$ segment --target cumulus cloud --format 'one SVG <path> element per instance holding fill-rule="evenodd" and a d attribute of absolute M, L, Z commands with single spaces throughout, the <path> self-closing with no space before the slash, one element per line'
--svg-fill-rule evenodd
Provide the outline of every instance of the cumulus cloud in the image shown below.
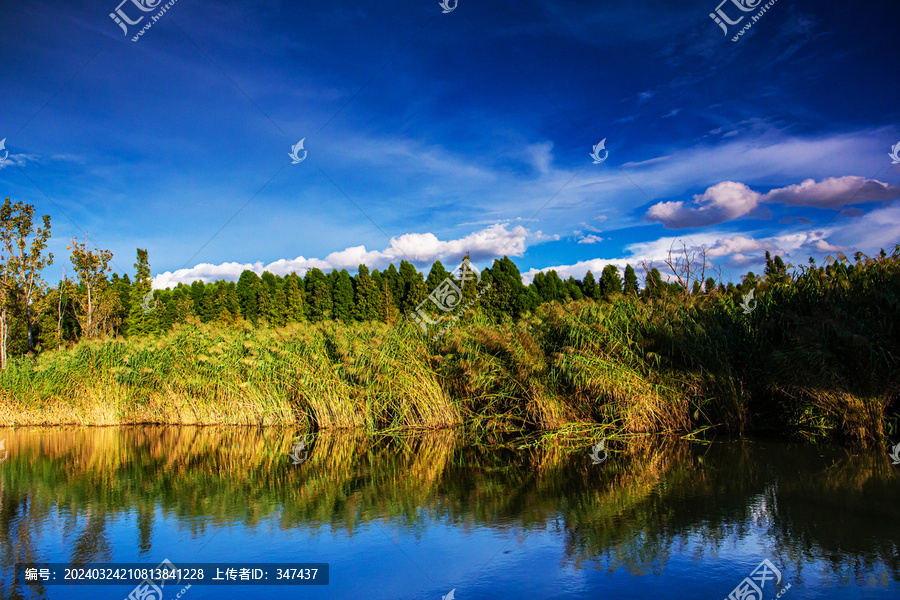
<path fill-rule="evenodd" d="M 829 177 L 817 183 L 814 179 L 805 179 L 802 183 L 770 191 L 763 198 L 763 202 L 780 203 L 790 206 L 802 206 L 822 208 L 838 209 L 848 205 L 875 201 L 882 202 L 900 198 L 900 186 L 890 184 L 857 176 Z"/>
<path fill-rule="evenodd" d="M 648 220 L 663 223 L 667 229 L 677 229 L 704 226 L 716 224 L 746 215 L 758 207 L 761 195 L 742 183 L 731 181 L 725 181 L 707 189 L 703 194 L 694 195 L 693 200 L 694 206 L 688 207 L 681 201 L 657 203 L 649 208 L 646 215 Z"/>
<path fill-rule="evenodd" d="M 819 183 L 812 179 L 808 179 L 799 184 L 774 189 L 765 194 L 758 193 L 741 182 L 725 181 L 708 188 L 703 194 L 694 195 L 690 206 L 681 201 L 660 202 L 651 206 L 645 215 L 648 220 L 664 224 L 667 229 L 681 229 L 712 225 L 746 216 L 760 216 L 764 214 L 759 208 L 761 203 L 768 203 L 829 209 L 840 209 L 847 205 L 874 201 L 885 202 L 900 197 L 900 186 L 855 176 L 825 178 Z"/>
<path fill-rule="evenodd" d="M 409 233 L 391 239 L 390 246 L 382 250 L 366 250 L 365 246 L 357 246 L 330 253 L 324 259 L 299 257 L 292 259 L 280 259 L 265 265 L 261 262 L 244 264 L 232 262 L 215 265 L 203 263 L 190 268 L 158 274 L 153 280 L 153 289 L 161 289 L 198 280 L 209 282 L 220 279 L 236 280 L 245 269 L 261 274 L 266 271 L 283 276 L 293 272 L 303 277 L 309 269 L 318 268 L 327 271 L 334 269 L 356 270 L 361 263 L 373 269 L 383 269 L 394 263 L 406 260 L 421 268 L 430 266 L 435 260 L 446 260 L 457 261 L 468 252 L 475 263 L 505 255 L 522 257 L 529 243 L 560 239 L 558 235 L 546 236 L 540 231 L 532 232 L 520 225 L 508 230 L 506 224 L 497 224 L 454 240 L 441 240 L 431 233 Z"/>

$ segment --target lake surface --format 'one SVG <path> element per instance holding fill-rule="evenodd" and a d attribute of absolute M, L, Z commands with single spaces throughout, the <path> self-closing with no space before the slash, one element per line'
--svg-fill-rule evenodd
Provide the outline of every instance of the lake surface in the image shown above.
<path fill-rule="evenodd" d="M 288 456 L 299 439 L 296 432 L 247 428 L 144 427 L 0 429 L 8 454 L 0 465 L 0 553 L 2 557 L 2 598 L 123 600 L 135 585 L 24 585 L 15 582 L 15 563 L 140 563 L 149 568 L 162 563 L 329 563 L 329 585 L 164 585 L 163 599 L 195 600 L 232 598 L 293 599 L 439 600 L 452 592 L 456 600 L 648 598 L 722 600 L 740 586 L 759 585 L 764 599 L 794 600 L 820 598 L 900 598 L 900 470 L 885 453 L 757 440 L 723 441 L 706 444 L 656 438 L 616 445 L 599 465 L 588 456 L 591 445 L 517 448 L 516 441 L 479 442 L 452 431 L 400 437 L 372 437 L 333 432 L 308 437 L 298 465 Z M 744 600 L 760 600 L 756 595 L 732 596 Z"/>

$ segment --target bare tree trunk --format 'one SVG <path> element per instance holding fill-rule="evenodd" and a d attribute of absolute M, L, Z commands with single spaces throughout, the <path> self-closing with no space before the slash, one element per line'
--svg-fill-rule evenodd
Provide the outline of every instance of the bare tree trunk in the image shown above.
<path fill-rule="evenodd" d="M 26 301 L 26 316 L 28 335 L 28 351 L 34 351 L 33 336 L 33 328 L 30 307 L 31 303 L 29 298 Z"/>
<path fill-rule="evenodd" d="M 62 284 L 60 284 L 58 292 L 59 299 L 58 304 L 58 313 L 57 336 L 57 350 L 59 351 L 61 348 L 61 333 L 62 311 Z M 62 276 L 65 276 L 64 271 Z"/>
<path fill-rule="evenodd" d="M 8 319 L 7 310 L 5 307 L 0 310 L 0 369 L 5 370 L 7 367 L 7 349 L 8 327 Z"/>
<path fill-rule="evenodd" d="M 91 338 L 93 329 L 92 324 L 92 312 L 93 314 L 92 302 L 91 287 L 89 283 L 87 286 L 87 297 L 88 301 L 87 312 L 87 330 L 84 337 Z"/>

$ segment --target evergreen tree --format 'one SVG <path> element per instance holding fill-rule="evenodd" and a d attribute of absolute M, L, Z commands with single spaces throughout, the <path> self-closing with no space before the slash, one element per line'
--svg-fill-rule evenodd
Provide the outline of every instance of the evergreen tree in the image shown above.
<path fill-rule="evenodd" d="M 575 276 L 571 276 L 565 283 L 566 295 L 573 300 L 581 300 L 583 297 L 583 293 L 580 286 L 578 281 L 573 277 Z"/>
<path fill-rule="evenodd" d="M 488 294 L 489 301 L 484 304 L 486 311 L 496 318 L 506 315 L 516 318 L 526 310 L 527 289 L 523 283 L 519 269 L 506 255 L 502 259 L 495 260 L 489 272 L 491 288 Z"/>
<path fill-rule="evenodd" d="M 615 295 L 622 293 L 622 281 L 620 278 L 618 270 L 614 265 L 606 265 L 602 271 L 600 280 L 598 284 L 598 292 L 604 299 L 609 300 Z"/>
<path fill-rule="evenodd" d="M 348 322 L 351 320 L 354 306 L 352 279 L 345 268 L 338 273 L 332 270 L 333 280 L 333 312 L 334 318 L 343 322 Z"/>
<path fill-rule="evenodd" d="M 399 271 L 400 284 L 402 291 L 402 296 L 400 306 L 401 313 L 407 314 L 414 311 L 416 306 L 431 292 L 426 291 L 426 286 L 422 274 L 418 272 L 412 264 L 402 259 Z"/>
<path fill-rule="evenodd" d="M 545 273 L 540 272 L 535 275 L 533 282 L 537 292 L 543 302 L 564 301 L 568 296 L 565 284 L 554 269 Z"/>
<path fill-rule="evenodd" d="M 635 271 L 631 265 L 627 264 L 625 269 L 623 291 L 626 296 L 630 296 L 637 295 L 639 290 L 638 287 L 638 280 Z"/>
<path fill-rule="evenodd" d="M 471 262 L 469 252 L 466 253 L 460 265 L 455 274 L 456 276 L 454 280 L 457 285 L 461 288 L 462 294 L 462 299 L 460 304 L 467 306 L 471 306 L 478 294 L 479 278 L 480 273 L 476 273 L 476 268 Z"/>
<path fill-rule="evenodd" d="M 261 285 L 257 296 L 258 308 L 258 315 L 272 325 L 280 327 L 286 325 L 288 318 L 288 312 L 287 301 L 281 278 L 276 276 L 266 270 L 260 279 Z"/>
<path fill-rule="evenodd" d="M 401 304 L 403 293 L 403 288 L 399 272 L 392 262 L 387 270 L 382 273 L 383 287 L 386 282 L 387 288 L 391 296 L 391 302 L 392 306 L 397 307 Z"/>
<path fill-rule="evenodd" d="M 207 285 L 201 280 L 191 282 L 190 290 L 195 314 L 202 322 L 207 323 L 215 319 L 216 316 L 213 296 L 214 290 L 212 283 L 208 294 L 207 292 Z"/>
<path fill-rule="evenodd" d="M 261 290 L 262 284 L 260 277 L 254 272 L 249 270 L 244 270 L 240 276 L 236 286 L 236 291 L 240 305 L 240 310 L 242 317 L 255 324 L 259 316 L 258 309 L 258 296 Z"/>
<path fill-rule="evenodd" d="M 127 312 L 126 331 L 127 335 L 143 335 L 156 332 L 158 328 L 157 301 L 153 299 L 151 287 L 151 273 L 147 250 L 137 248 L 137 261 L 134 265 L 136 272 L 134 282 L 130 287 L 130 294 L 126 296 L 120 296 Z"/>
<path fill-rule="evenodd" d="M 597 285 L 593 273 L 589 270 L 586 274 L 582 282 L 582 290 L 585 297 L 593 299 L 597 299 L 598 297 Z"/>
<path fill-rule="evenodd" d="M 534 285 L 531 285 L 526 288 L 526 292 L 523 298 L 523 307 L 525 312 L 533 312 L 541 304 L 542 300 Z"/>
<path fill-rule="evenodd" d="M 355 300 L 353 312 L 353 317 L 358 321 L 369 321 L 378 319 L 379 315 L 378 306 L 378 290 L 368 268 L 364 265 L 360 264 L 356 278 L 354 279 L 355 289 Z"/>
<path fill-rule="evenodd" d="M 333 313 L 333 296 L 328 278 L 319 268 L 312 268 L 306 274 L 305 279 L 305 283 L 307 306 L 307 314 L 310 321 L 316 322 L 324 320 L 331 320 Z"/>
<path fill-rule="evenodd" d="M 305 320 L 304 284 L 303 280 L 295 273 L 291 273 L 285 277 L 285 294 L 287 309 L 287 322 L 299 322 Z"/>
<path fill-rule="evenodd" d="M 430 271 L 425 281 L 428 292 L 426 296 L 436 289 L 447 277 L 451 277 L 451 273 L 447 271 L 440 261 L 435 261 L 432 266 Z"/>

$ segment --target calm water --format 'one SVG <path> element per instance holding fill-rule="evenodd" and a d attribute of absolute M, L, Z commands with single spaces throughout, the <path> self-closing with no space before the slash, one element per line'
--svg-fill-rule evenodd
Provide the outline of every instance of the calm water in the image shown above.
<path fill-rule="evenodd" d="M 22 586 L 14 584 L 15 563 L 128 562 L 154 567 L 166 558 L 174 564 L 193 562 L 264 563 L 326 562 L 331 566 L 328 586 L 191 586 L 180 599 L 266 598 L 438 600 L 452 590 L 457 600 L 647 598 L 718 600 L 725 598 L 766 558 L 781 572 L 781 585 L 764 582 L 762 599 L 771 600 L 790 583 L 782 598 L 900 598 L 900 471 L 885 454 L 756 440 L 697 444 L 674 440 L 654 440 L 616 448 L 602 464 L 593 465 L 586 448 L 516 449 L 514 443 L 479 444 L 451 432 L 387 439 L 328 433 L 310 439 L 308 458 L 296 466 L 289 457 L 294 431 L 173 427 L 0 429 L 8 456 L 0 465 L 0 552 L 2 556 L 2 598 L 124 600 L 135 586 Z M 184 586 L 165 585 L 164 600 L 174 599 Z"/>

